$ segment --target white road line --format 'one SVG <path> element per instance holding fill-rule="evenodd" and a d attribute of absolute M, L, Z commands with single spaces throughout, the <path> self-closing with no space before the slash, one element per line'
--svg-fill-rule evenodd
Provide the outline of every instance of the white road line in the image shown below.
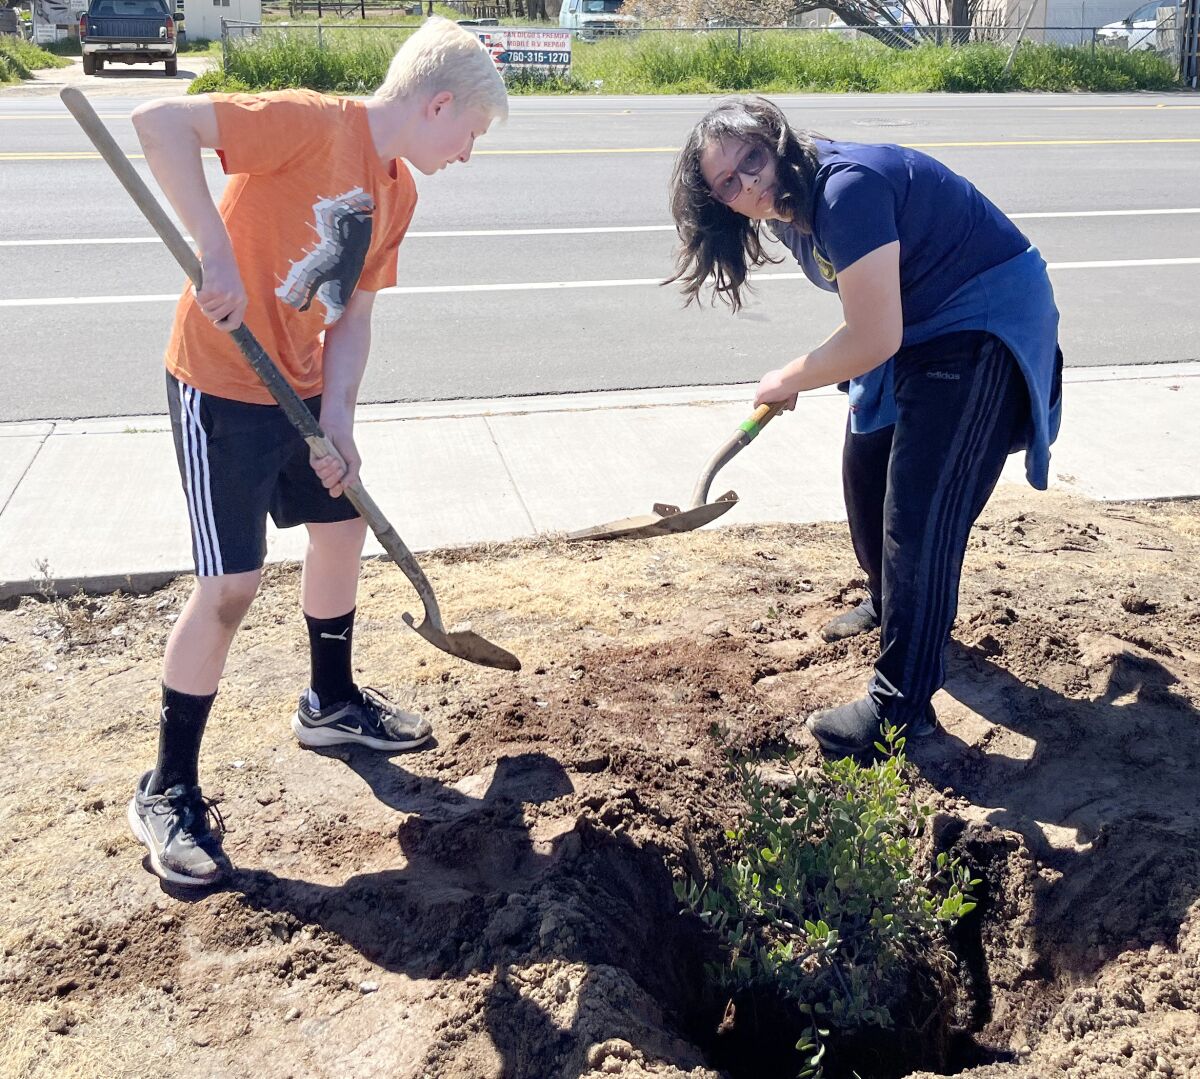
<path fill-rule="evenodd" d="M 180 292 L 168 294 L 158 294 L 115 296 L 56 297 L 17 299 L 0 299 L 0 308 L 65 306 L 84 305 L 103 305 L 153 303 L 179 300 Z"/>
<path fill-rule="evenodd" d="M 675 231 L 672 224 L 657 225 L 498 229 L 414 231 L 407 233 L 406 239 L 485 238 L 502 237 L 650 233 Z M 1013 220 L 1189 215 L 1200 214 L 1200 208 L 1165 208 L 1161 209 L 1132 209 L 1034 212 L 1019 212 L 1006 215 Z M 67 238 L 12 240 L 0 240 L 0 248 L 8 247 L 120 245 L 156 244 L 162 242 L 155 236 L 145 237 L 101 238 Z"/>
<path fill-rule="evenodd" d="M 648 225 L 644 226 L 625 226 L 496 230 L 413 231 L 406 234 L 406 239 L 423 238 L 461 238 L 519 236 L 538 236 L 613 233 L 629 233 L 673 231 L 674 225 Z M 157 236 L 147 237 L 117 238 L 67 238 L 24 240 L 0 240 L 0 247 L 20 247 L 47 246 L 152 244 L 161 242 Z"/>
<path fill-rule="evenodd" d="M 381 295 L 413 295 L 589 289 L 659 285 L 662 277 L 649 278 L 532 282 L 517 282 L 415 286 L 399 286 L 380 290 Z M 0 308 L 157 303 L 178 300 L 179 293 L 163 294 L 0 299 Z M 1048 263 L 1050 270 L 1098 269 L 1200 265 L 1200 257 Z M 756 274 L 751 280 L 756 284 L 804 279 L 803 272 Z"/>
<path fill-rule="evenodd" d="M 1173 215 L 1200 214 L 1200 208 L 1181 208 L 1177 209 L 1140 209 L 1055 212 L 1029 212 L 1009 214 L 1010 218 L 1015 220 L 1057 218 L 1074 218 Z"/>
<path fill-rule="evenodd" d="M 1200 258 L 1192 257 L 1182 258 L 1148 259 L 1115 260 L 1109 261 L 1088 261 L 1047 263 L 1050 270 L 1098 269 L 1134 267 L 1173 266 L 1195 265 L 1200 263 Z"/>

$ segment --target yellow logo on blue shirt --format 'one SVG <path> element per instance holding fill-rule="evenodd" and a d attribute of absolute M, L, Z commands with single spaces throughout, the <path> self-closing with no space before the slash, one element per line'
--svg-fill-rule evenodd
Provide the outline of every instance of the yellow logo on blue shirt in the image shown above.
<path fill-rule="evenodd" d="M 833 264 L 820 253 L 814 245 L 813 250 L 814 257 L 819 271 L 823 279 L 830 282 L 836 282 L 836 273 Z"/>

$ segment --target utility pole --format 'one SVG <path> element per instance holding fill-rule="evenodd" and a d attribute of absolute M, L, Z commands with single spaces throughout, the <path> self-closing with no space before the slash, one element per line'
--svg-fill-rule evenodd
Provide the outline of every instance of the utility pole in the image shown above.
<path fill-rule="evenodd" d="M 1003 70 L 1003 77 L 1007 77 L 1010 71 L 1020 44 L 1033 13 L 1037 6 L 1038 0 L 1031 0 L 1030 7 L 1020 27 L 1018 34 Z"/>

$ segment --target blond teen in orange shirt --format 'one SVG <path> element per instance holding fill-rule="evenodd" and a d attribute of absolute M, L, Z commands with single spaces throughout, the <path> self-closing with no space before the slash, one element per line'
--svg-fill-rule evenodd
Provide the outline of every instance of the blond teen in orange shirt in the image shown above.
<path fill-rule="evenodd" d="M 168 401 L 191 528 L 196 577 L 194 590 L 168 641 L 164 663 L 157 766 L 143 775 L 128 809 L 130 824 L 157 875 L 176 884 L 211 885 L 226 877 L 231 865 L 210 825 L 198 778 L 199 744 L 234 635 L 257 591 L 265 555 L 267 514 L 281 527 L 305 524 L 309 535 L 301 597 L 311 648 L 311 679 L 291 723 L 301 743 L 319 746 L 350 742 L 389 752 L 417 747 L 431 736 L 429 722 L 356 685 L 351 674 L 351 639 L 365 524 L 343 495 L 361 466 L 353 428 L 358 389 L 368 359 L 374 293 L 396 282 L 396 251 L 413 215 L 417 194 L 406 162 L 426 175 L 470 158 L 474 141 L 507 114 L 506 90 L 491 58 L 473 35 L 445 19 L 433 18 L 403 44 L 377 93 L 365 102 L 302 91 L 204 96 L 155 102 L 135 109 L 133 120 L 152 172 L 200 249 L 204 287 L 185 290 L 178 305 L 166 357 Z M 227 334 L 245 321 L 320 422 L 344 460 L 314 459 Z M 231 179 L 217 208 L 208 190 L 201 162 L 201 148 L 215 148 Z"/>

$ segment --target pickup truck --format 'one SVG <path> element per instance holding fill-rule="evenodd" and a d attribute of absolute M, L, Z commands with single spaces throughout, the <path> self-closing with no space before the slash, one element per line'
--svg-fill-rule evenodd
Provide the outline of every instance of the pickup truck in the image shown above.
<path fill-rule="evenodd" d="M 91 0 L 87 11 L 81 15 L 79 33 L 82 49 L 84 74 L 93 75 L 102 70 L 106 62 L 120 62 L 125 64 L 165 62 L 165 75 L 174 76 L 177 72 L 177 19 L 165 0 Z"/>

